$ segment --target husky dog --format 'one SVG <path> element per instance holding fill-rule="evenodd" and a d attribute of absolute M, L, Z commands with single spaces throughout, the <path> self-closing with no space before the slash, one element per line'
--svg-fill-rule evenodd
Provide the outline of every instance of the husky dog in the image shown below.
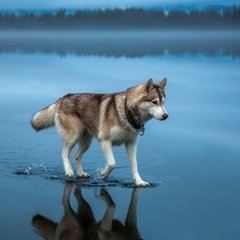
<path fill-rule="evenodd" d="M 148 186 L 148 182 L 143 181 L 138 172 L 136 155 L 137 143 L 137 136 L 144 134 L 144 123 L 148 121 L 153 117 L 159 120 L 164 120 L 168 118 L 168 114 L 164 107 L 165 95 L 166 77 L 160 83 L 156 84 L 150 79 L 145 83 L 129 88 L 125 91 L 111 94 L 97 94 L 89 93 L 69 94 L 62 97 L 52 104 L 34 114 L 31 123 L 32 127 L 37 131 L 51 127 L 55 125 L 64 142 L 64 146 L 62 152 L 62 157 L 66 176 L 73 177 L 74 175 L 69 159 L 70 152 L 77 142 L 78 144 L 78 149 L 74 157 L 77 170 L 78 177 L 90 177 L 90 175 L 84 171 L 81 165 L 81 159 L 83 154 L 90 147 L 93 137 L 97 138 L 100 143 L 107 162 L 105 168 L 101 171 L 100 175 L 102 179 L 106 178 L 116 165 L 112 150 L 112 146 L 125 144 L 129 159 L 133 178 L 137 186 Z"/>

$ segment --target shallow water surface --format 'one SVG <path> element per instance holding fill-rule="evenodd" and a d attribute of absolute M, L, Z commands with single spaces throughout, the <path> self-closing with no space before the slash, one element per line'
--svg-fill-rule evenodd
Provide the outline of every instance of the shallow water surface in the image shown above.
<path fill-rule="evenodd" d="M 92 55 L 76 54 L 71 51 L 62 57 L 52 51 L 48 53 L 37 50 L 32 53 L 20 50 L 1 51 L 0 58 L 0 180 L 1 200 L 0 219 L 0 239 L 39 239 L 44 239 L 39 235 L 50 237 L 58 222 L 70 230 L 71 219 L 61 222 L 65 209 L 71 209 L 78 214 L 78 230 L 83 233 L 87 230 L 94 232 L 98 222 L 104 223 L 106 218 L 123 233 L 129 233 L 129 239 L 145 239 L 158 240 L 187 239 L 236 240 L 240 238 L 240 124 L 240 58 L 231 54 L 224 54 L 220 51 L 213 54 L 184 52 L 180 54 L 170 54 L 168 50 L 161 54 L 151 54 L 152 48 L 147 54 L 141 53 L 141 57 L 125 54 L 105 56 L 96 52 Z M 138 148 L 138 159 L 139 171 L 143 179 L 150 182 L 150 188 L 134 189 L 126 153 L 124 147 L 113 148 L 117 166 L 106 181 L 100 181 L 98 175 L 105 162 L 99 143 L 95 140 L 83 159 L 83 166 L 92 178 L 83 180 L 75 178 L 70 180 L 64 176 L 61 155 L 62 142 L 54 128 L 37 133 L 29 125 L 33 113 L 55 101 L 64 94 L 78 92 L 94 92 L 105 93 L 121 91 L 152 78 L 155 82 L 161 81 L 164 77 L 168 77 L 166 107 L 170 118 L 163 122 L 152 120 L 146 124 L 145 136 L 139 137 Z M 127 51 L 123 42 L 121 47 Z"/>

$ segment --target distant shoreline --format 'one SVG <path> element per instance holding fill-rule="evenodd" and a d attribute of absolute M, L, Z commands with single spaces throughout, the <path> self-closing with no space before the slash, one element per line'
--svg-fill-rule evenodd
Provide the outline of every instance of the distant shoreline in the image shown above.
<path fill-rule="evenodd" d="M 9 30 L 13 29 L 26 30 L 30 29 L 35 30 L 115 30 L 167 30 L 172 30 L 176 29 L 183 30 L 209 30 L 213 29 L 217 30 L 230 29 L 240 29 L 240 7 L 234 5 L 231 10 L 230 8 L 220 11 L 215 9 L 199 10 L 192 10 L 188 12 L 181 10 L 173 10 L 166 14 L 163 10 L 145 10 L 140 8 L 118 9 L 111 9 L 90 11 L 84 10 L 77 10 L 70 14 L 64 9 L 60 9 L 55 13 L 45 13 L 39 14 L 32 12 L 27 12 L 22 14 L 8 13 L 0 13 L 0 30 Z"/>

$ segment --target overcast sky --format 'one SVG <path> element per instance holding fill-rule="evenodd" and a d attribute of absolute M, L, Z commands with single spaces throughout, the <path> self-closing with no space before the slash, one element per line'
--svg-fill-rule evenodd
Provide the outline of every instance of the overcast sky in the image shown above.
<path fill-rule="evenodd" d="M 24 10 L 32 9 L 30 10 L 45 9 L 60 9 L 58 8 L 73 9 L 75 8 L 80 9 L 80 8 L 87 9 L 94 9 L 115 8 L 115 7 L 119 8 L 138 7 L 148 8 L 155 7 L 160 7 L 161 5 L 182 4 L 200 4 L 202 7 L 202 4 L 213 4 L 234 5 L 232 4 L 240 5 L 240 0 L 215 0 L 211 1 L 199 0 L 0 0 L 0 10 L 21 10 L 26 9 Z"/>

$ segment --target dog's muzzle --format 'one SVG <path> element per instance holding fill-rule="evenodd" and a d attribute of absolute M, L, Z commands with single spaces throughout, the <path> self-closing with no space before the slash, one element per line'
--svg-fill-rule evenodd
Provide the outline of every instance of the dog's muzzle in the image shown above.
<path fill-rule="evenodd" d="M 166 120 L 168 118 L 168 114 L 166 113 L 165 112 L 162 116 L 162 120 Z"/>

